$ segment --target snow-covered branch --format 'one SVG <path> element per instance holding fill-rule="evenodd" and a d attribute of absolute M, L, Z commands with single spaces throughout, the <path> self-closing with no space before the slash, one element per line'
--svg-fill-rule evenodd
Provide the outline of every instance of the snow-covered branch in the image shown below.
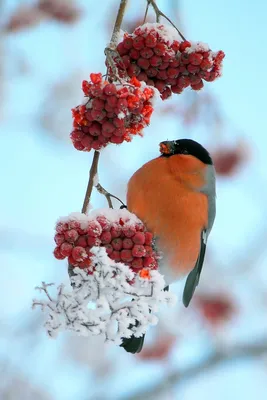
<path fill-rule="evenodd" d="M 103 335 L 106 341 L 120 344 L 122 337 L 129 337 L 133 334 L 138 337 L 145 333 L 150 325 L 155 325 L 158 320 L 154 313 L 158 311 L 159 305 L 163 303 L 171 304 L 175 303 L 175 296 L 163 290 L 165 286 L 164 279 L 158 271 L 152 270 L 146 275 L 135 273 L 127 266 L 121 263 L 117 263 L 108 257 L 105 248 L 96 247 L 92 249 L 92 267 L 90 271 L 77 268 L 74 269 L 75 274 L 71 279 L 73 290 L 68 290 L 64 285 L 60 285 L 54 298 L 49 292 L 50 284 L 42 283 L 41 287 L 36 288 L 45 294 L 47 300 L 33 300 L 33 307 L 39 306 L 49 316 L 44 326 L 51 337 L 55 337 L 60 331 L 69 330 L 83 336 L 96 335 Z M 139 325 L 134 325 L 137 319 Z"/>

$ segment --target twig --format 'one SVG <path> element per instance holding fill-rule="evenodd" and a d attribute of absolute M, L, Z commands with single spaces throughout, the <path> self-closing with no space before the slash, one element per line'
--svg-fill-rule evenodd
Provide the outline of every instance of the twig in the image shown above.
<path fill-rule="evenodd" d="M 147 16 L 150 3 L 150 2 L 147 1 L 147 4 L 145 13 L 143 21 L 143 25 L 145 23 Z"/>
<path fill-rule="evenodd" d="M 108 202 L 109 208 L 113 208 L 113 204 L 112 203 L 111 198 L 114 198 L 119 201 L 122 205 L 126 207 L 124 203 L 116 196 L 110 193 L 105 189 L 104 189 L 100 183 L 98 183 L 95 186 L 99 193 L 103 194 L 106 198 Z"/>
<path fill-rule="evenodd" d="M 87 213 L 87 211 L 91 196 L 93 188 L 94 178 L 97 173 L 97 171 L 99 159 L 100 154 L 99 151 L 95 151 L 89 175 L 89 179 L 88 183 L 84 200 L 81 212 L 85 214 Z"/>
<path fill-rule="evenodd" d="M 186 380 L 191 379 L 203 374 L 217 366 L 228 362 L 239 361 L 246 359 L 259 357 L 267 353 L 267 338 L 263 338 L 260 340 L 255 342 L 237 346 L 231 349 L 227 349 L 224 351 L 216 351 L 209 357 L 203 360 L 199 363 L 182 370 L 177 370 L 172 372 L 166 376 L 159 382 L 158 382 L 151 388 L 147 390 L 141 391 L 132 395 L 118 398 L 118 400 L 143 400 L 141 399 L 151 400 L 163 393 L 175 385 L 184 383 Z"/>
<path fill-rule="evenodd" d="M 115 49 L 117 44 L 118 34 L 120 30 L 126 7 L 127 6 L 128 0 L 121 0 L 120 3 L 119 9 L 117 15 L 113 30 L 112 36 L 110 42 L 110 48 Z"/>
<path fill-rule="evenodd" d="M 167 20 L 177 31 L 183 40 L 186 41 L 186 39 L 183 35 L 171 20 L 159 9 L 155 1 L 156 0 L 147 0 L 147 3 L 152 5 L 153 8 L 155 12 L 156 16 L 156 21 L 159 22 L 161 16 Z"/>

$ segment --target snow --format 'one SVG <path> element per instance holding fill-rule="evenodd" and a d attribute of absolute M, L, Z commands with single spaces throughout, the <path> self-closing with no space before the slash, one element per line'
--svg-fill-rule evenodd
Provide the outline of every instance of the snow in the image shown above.
<path fill-rule="evenodd" d="M 145 23 L 145 24 L 138 28 L 139 29 L 140 29 L 144 32 L 148 33 L 152 30 L 156 31 L 159 34 L 160 38 L 170 46 L 175 40 L 180 41 L 180 37 L 177 31 L 173 26 L 169 25 L 165 25 L 161 23 Z M 133 34 L 134 37 L 138 35 Z"/>
<path fill-rule="evenodd" d="M 127 266 L 121 263 L 117 263 L 108 257 L 105 249 L 101 247 L 95 247 L 91 250 L 94 255 L 92 259 L 95 265 L 93 275 L 88 275 L 87 271 L 78 268 L 74 268 L 75 275 L 71 278 L 73 290 L 66 289 L 64 285 L 60 285 L 54 298 L 50 295 L 49 291 L 51 284 L 42 283 L 37 289 L 46 295 L 47 300 L 33 300 L 33 307 L 40 307 L 47 315 L 45 326 L 49 337 L 56 337 L 59 332 L 68 330 L 82 336 L 99 335 L 104 336 L 105 340 L 120 345 L 123 337 L 129 337 L 133 334 L 137 337 L 142 336 L 147 330 L 149 326 L 157 324 L 158 319 L 155 315 L 161 304 L 175 305 L 176 298 L 173 294 L 164 291 L 165 282 L 161 274 L 157 271 L 150 271 L 150 279 L 143 278 L 136 274 Z M 128 284 L 133 278 L 135 278 L 134 284 Z M 136 319 L 140 323 L 135 326 Z M 129 328 L 132 323 L 133 327 Z"/>

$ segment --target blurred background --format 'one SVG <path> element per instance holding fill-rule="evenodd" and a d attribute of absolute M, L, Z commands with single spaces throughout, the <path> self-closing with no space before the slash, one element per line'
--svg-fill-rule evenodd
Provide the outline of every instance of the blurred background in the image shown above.
<path fill-rule="evenodd" d="M 0 288 L 1 303 L 0 326 L 0 399 L 51 400 L 117 400 L 152 399 L 206 400 L 267 398 L 267 227 L 266 86 L 265 67 L 267 63 L 267 54 L 265 50 L 267 3 L 260 1 L 237 0 L 233 1 L 158 0 L 158 5 L 179 27 L 189 40 L 207 42 L 214 51 L 221 49 L 226 53 L 223 77 L 215 82 L 206 84 L 201 92 L 186 91 L 159 105 L 144 138 L 136 137 L 131 144 L 110 145 L 101 154 L 99 173 L 101 185 L 124 200 L 127 181 L 133 172 L 145 162 L 158 155 L 158 143 L 163 140 L 190 137 L 204 144 L 212 153 L 217 171 L 217 218 L 210 238 L 204 270 L 196 295 L 189 309 L 184 309 L 180 299 L 184 280 L 172 286 L 179 300 L 175 308 L 161 311 L 159 325 L 150 329 L 144 349 L 139 356 L 129 355 L 120 348 L 106 345 L 98 338 L 79 338 L 66 333 L 54 340 L 47 337 L 43 327 L 44 320 L 41 311 L 31 311 L 31 301 L 35 294 L 34 287 L 42 281 L 68 284 L 67 265 L 52 258 L 54 223 L 58 217 L 80 210 L 85 192 L 92 155 L 74 150 L 69 138 L 72 121 L 70 109 L 81 102 L 81 83 L 92 72 L 104 72 L 104 49 L 111 35 L 119 0 L 106 0 L 102 3 L 91 0 L 0 0 L 0 116 L 1 182 L 0 256 L 2 269 Z M 131 0 L 122 27 L 131 32 L 143 19 L 146 0 Z M 92 199 L 94 208 L 106 206 L 105 198 L 96 192 Z M 154 21 L 154 15 L 150 10 L 148 21 Z"/>

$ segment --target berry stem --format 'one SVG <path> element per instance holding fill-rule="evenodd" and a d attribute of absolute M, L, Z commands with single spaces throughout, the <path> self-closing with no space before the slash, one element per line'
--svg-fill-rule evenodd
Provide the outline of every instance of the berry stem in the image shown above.
<path fill-rule="evenodd" d="M 99 151 L 95 151 L 89 175 L 89 179 L 88 183 L 84 200 L 81 212 L 85 214 L 87 213 L 87 211 L 91 196 L 94 184 L 94 178 L 97 173 L 98 164 L 99 160 L 100 153 Z"/>
<path fill-rule="evenodd" d="M 180 36 L 183 40 L 184 41 L 186 41 L 186 39 L 183 35 L 171 20 L 159 9 L 157 5 L 155 0 L 147 0 L 148 5 L 151 5 L 152 6 L 156 15 L 156 20 L 158 23 L 161 15 L 164 18 L 176 29 Z"/>
<path fill-rule="evenodd" d="M 104 190 L 103 186 L 99 183 L 95 186 L 99 193 L 103 194 L 106 198 L 109 206 L 109 208 L 113 208 L 113 206 L 111 198 L 114 198 L 119 201 L 122 205 L 126 207 L 126 206 L 117 196 L 113 195 L 110 193 L 105 189 Z"/>
<path fill-rule="evenodd" d="M 148 0 L 147 3 L 144 17 L 143 22 L 143 24 L 145 24 L 147 16 L 150 3 Z"/>
<path fill-rule="evenodd" d="M 117 15 L 113 30 L 112 36 L 110 42 L 110 48 L 115 49 L 117 44 L 118 36 L 121 26 L 122 22 L 125 12 L 126 7 L 128 2 L 128 0 L 121 0 L 120 3 L 119 9 Z"/>

